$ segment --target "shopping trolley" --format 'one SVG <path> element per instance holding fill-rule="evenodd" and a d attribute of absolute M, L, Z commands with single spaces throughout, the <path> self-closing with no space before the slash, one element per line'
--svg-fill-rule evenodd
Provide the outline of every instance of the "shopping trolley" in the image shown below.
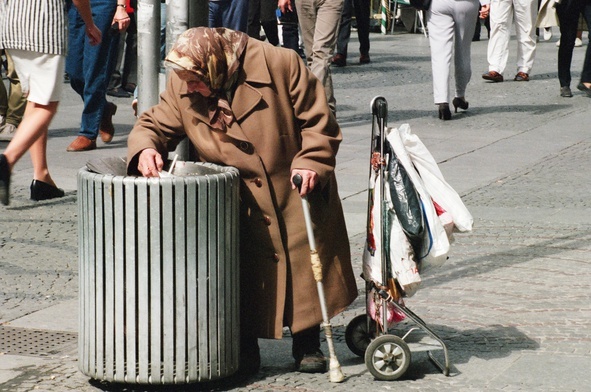
<path fill-rule="evenodd" d="M 367 368 L 376 379 L 390 381 L 400 378 L 406 371 L 410 364 L 412 351 L 426 351 L 431 361 L 442 371 L 445 376 L 449 375 L 450 366 L 447 347 L 441 338 L 418 316 L 407 307 L 402 299 L 405 295 L 403 291 L 392 275 L 388 263 L 386 241 L 380 241 L 382 247 L 380 255 L 381 282 L 363 274 L 366 286 L 366 314 L 357 316 L 351 320 L 346 329 L 345 337 L 347 345 L 352 352 L 364 358 Z M 370 217 L 371 207 L 375 208 L 373 216 L 385 217 L 388 206 L 383 200 L 385 193 L 385 182 L 388 175 L 385 169 L 385 154 L 391 154 L 385 143 L 388 106 L 384 97 L 378 96 L 371 101 L 372 125 L 370 180 L 368 207 L 368 235 L 370 231 Z M 406 321 L 395 324 L 398 334 L 391 333 L 392 319 L 397 314 Z M 379 170 L 378 180 L 371 184 L 372 170 Z M 411 325 L 406 333 L 399 333 L 398 328 L 402 325 Z M 443 362 L 437 359 L 433 351 L 443 351 Z M 380 225 L 382 239 L 386 239 L 386 225 Z M 372 199 L 372 188 L 379 192 L 378 200 Z M 370 309 L 371 303 L 376 304 Z"/>

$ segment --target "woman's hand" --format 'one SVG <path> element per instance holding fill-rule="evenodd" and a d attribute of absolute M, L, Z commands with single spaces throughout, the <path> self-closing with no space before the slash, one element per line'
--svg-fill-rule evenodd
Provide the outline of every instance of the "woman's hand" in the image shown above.
<path fill-rule="evenodd" d="M 148 177 L 159 177 L 159 174 L 162 169 L 164 165 L 161 154 L 157 150 L 150 148 L 143 150 L 140 154 L 138 160 L 138 165 L 137 169 L 143 176 Z"/>
<path fill-rule="evenodd" d="M 479 13 L 479 17 L 482 19 L 486 19 L 484 18 L 488 17 L 490 9 L 490 4 L 484 4 L 486 5 L 482 5 L 480 10 Z"/>
<path fill-rule="evenodd" d="M 297 174 L 301 175 L 302 180 L 302 184 L 299 192 L 300 196 L 304 196 L 313 190 L 316 185 L 318 181 L 318 177 L 317 173 L 311 170 L 305 169 L 293 169 L 291 175 L 292 190 L 297 188 L 293 181 L 293 177 Z"/>
<path fill-rule="evenodd" d="M 122 33 L 129 27 L 131 21 L 129 16 L 125 8 L 123 7 L 117 6 L 116 12 L 113 19 L 112 24 L 118 23 L 119 32 Z"/>

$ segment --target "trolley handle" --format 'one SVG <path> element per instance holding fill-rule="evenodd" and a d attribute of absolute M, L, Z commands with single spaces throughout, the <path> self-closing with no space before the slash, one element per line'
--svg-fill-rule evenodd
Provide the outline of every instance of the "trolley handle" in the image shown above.
<path fill-rule="evenodd" d="M 381 96 L 377 96 L 372 100 L 371 105 L 371 109 L 372 115 L 376 116 L 379 119 L 385 120 L 387 118 L 388 112 L 388 107 L 387 102 L 385 98 Z"/>

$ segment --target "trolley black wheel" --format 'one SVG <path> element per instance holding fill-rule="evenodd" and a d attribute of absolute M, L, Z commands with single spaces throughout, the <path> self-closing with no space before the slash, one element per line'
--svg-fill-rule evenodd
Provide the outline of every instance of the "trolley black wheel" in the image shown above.
<path fill-rule="evenodd" d="M 348 348 L 355 354 L 361 357 L 365 355 L 366 350 L 372 339 L 375 333 L 375 329 L 376 325 L 374 319 L 369 319 L 369 331 L 368 328 L 368 315 L 359 315 L 352 319 L 348 325 L 345 332 L 345 338 Z"/>
<path fill-rule="evenodd" d="M 365 355 L 365 362 L 367 367 L 370 372 L 376 379 L 386 381 L 392 381 L 397 379 L 403 375 L 409 367 L 411 358 L 411 352 L 406 342 L 398 336 L 392 335 L 382 335 L 373 340 L 368 346 Z"/>

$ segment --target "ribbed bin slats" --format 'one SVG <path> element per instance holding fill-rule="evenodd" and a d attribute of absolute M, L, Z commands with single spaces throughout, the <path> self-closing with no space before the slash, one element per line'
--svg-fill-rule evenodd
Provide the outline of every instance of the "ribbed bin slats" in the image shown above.
<path fill-rule="evenodd" d="M 184 173 L 206 173 L 153 179 L 96 174 L 84 169 L 78 173 L 80 289 L 80 307 L 79 362 L 81 371 L 92 378 L 115 382 L 150 384 L 178 384 L 219 379 L 233 374 L 238 368 L 239 313 L 238 224 L 239 180 L 237 169 L 207 164 L 179 162 Z"/>

